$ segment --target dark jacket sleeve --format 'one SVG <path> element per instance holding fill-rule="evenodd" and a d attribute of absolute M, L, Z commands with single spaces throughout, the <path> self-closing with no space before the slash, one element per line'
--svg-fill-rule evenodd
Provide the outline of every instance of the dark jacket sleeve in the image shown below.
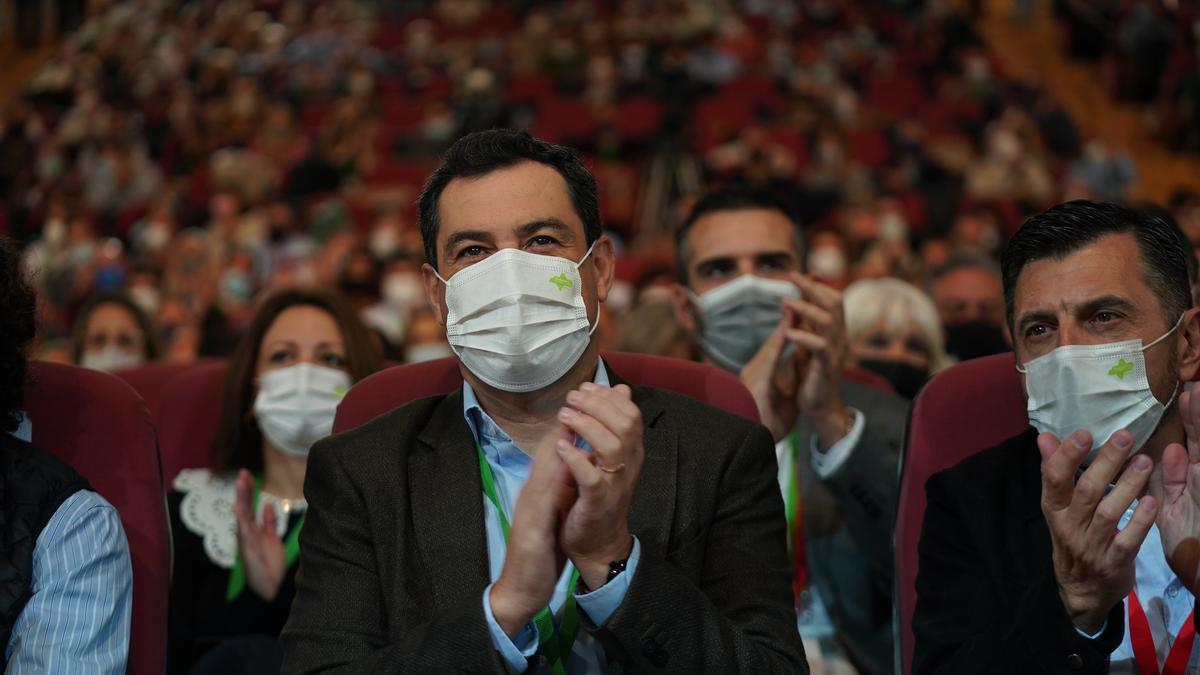
<path fill-rule="evenodd" d="M 755 673 L 808 673 L 808 668 L 796 625 L 790 585 L 791 571 L 787 555 L 782 501 L 776 479 L 777 470 L 771 438 L 765 428 L 756 426 L 743 440 L 721 478 L 717 511 L 708 531 L 667 554 L 670 559 L 689 555 L 688 549 L 701 546 L 704 563 L 698 586 L 668 561 L 643 552 L 637 571 L 620 606 L 596 634 L 628 672 L 654 672 L 665 668 L 668 672 Z"/>
<path fill-rule="evenodd" d="M 932 477 L 927 484 L 927 504 L 919 548 L 919 569 L 916 585 L 918 600 L 913 620 L 914 646 L 913 673 L 954 675 L 1026 673 L 1107 674 L 1110 653 L 1122 642 L 1124 626 L 1121 602 L 1111 610 L 1105 631 L 1094 641 L 1078 634 L 1060 601 L 1050 559 L 1026 588 L 1004 586 L 984 557 L 1004 555 L 1000 550 L 982 552 L 969 523 L 973 518 L 979 528 L 995 528 L 998 514 L 972 512 L 954 490 L 955 482 L 963 483 L 962 476 L 943 472 Z"/>
<path fill-rule="evenodd" d="M 900 440 L 895 431 L 890 432 L 884 425 L 888 416 L 863 412 L 867 419 L 862 437 L 841 466 L 831 475 L 823 479 L 836 499 L 840 514 L 851 537 L 868 560 L 884 587 L 891 588 L 893 576 L 893 544 L 898 492 L 898 463 Z M 901 420 L 899 428 L 904 428 Z"/>
<path fill-rule="evenodd" d="M 431 620 L 410 629 L 398 640 L 389 635 L 378 566 L 390 561 L 377 561 L 368 522 L 369 505 L 339 460 L 339 453 L 324 442 L 315 447 L 309 459 L 305 482 L 308 511 L 300 539 L 302 554 L 296 581 L 296 594 L 290 617 L 282 635 L 283 674 L 336 673 L 480 672 L 501 673 L 505 667 L 494 649 L 483 612 L 482 598 L 445 610 Z"/>

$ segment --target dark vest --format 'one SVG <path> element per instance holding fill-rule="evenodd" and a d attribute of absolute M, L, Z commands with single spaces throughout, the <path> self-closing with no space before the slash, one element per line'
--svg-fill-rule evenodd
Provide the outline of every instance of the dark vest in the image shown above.
<path fill-rule="evenodd" d="M 14 624 L 30 597 L 34 548 L 40 533 L 62 503 L 77 491 L 91 488 L 73 469 L 49 453 L 17 439 L 6 432 L 0 431 L 0 668 L 4 663 L 3 654 L 8 644 Z"/>

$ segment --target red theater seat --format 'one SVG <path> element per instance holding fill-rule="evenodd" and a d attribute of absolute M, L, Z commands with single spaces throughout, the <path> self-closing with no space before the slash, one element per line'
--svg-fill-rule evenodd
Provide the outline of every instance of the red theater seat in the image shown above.
<path fill-rule="evenodd" d="M 191 364 L 185 364 L 162 362 L 153 362 L 138 367 L 114 372 L 113 374 L 125 381 L 142 397 L 146 404 L 152 421 L 157 422 L 163 389 L 169 381 L 192 366 Z"/>
<path fill-rule="evenodd" d="M 913 406 L 903 460 L 895 538 L 896 544 L 897 619 L 896 624 L 903 672 L 909 672 L 913 651 L 911 623 L 916 603 L 915 581 L 918 569 L 918 545 L 926 503 L 925 484 L 931 475 L 1022 432 L 1028 427 L 1025 402 L 1012 352 L 966 361 L 941 372 L 922 389 Z"/>
<path fill-rule="evenodd" d="M 174 479 L 182 469 L 206 467 L 209 463 L 210 451 L 220 417 L 221 391 L 227 368 L 227 360 L 214 360 L 193 365 L 166 383 L 162 391 L 159 411 L 155 421 L 162 458 L 164 486 L 169 490 Z"/>
<path fill-rule="evenodd" d="M 750 394 L 735 376 L 712 366 L 671 358 L 628 353 L 607 353 L 603 355 L 607 366 L 630 383 L 672 390 L 755 421 L 759 420 L 756 406 Z M 356 427 L 407 402 L 425 397 L 448 393 L 461 386 L 462 381 L 456 358 L 445 358 L 387 369 L 364 379 L 352 388 L 339 407 L 334 427 L 335 433 Z"/>
<path fill-rule="evenodd" d="M 133 605 L 130 652 L 127 672 L 133 675 L 162 674 L 165 664 L 166 619 L 170 561 L 168 524 L 155 436 L 145 404 L 128 384 L 109 374 L 62 364 L 35 362 L 31 368 L 31 382 L 25 390 L 24 407 L 32 423 L 32 442 L 68 463 L 118 510 L 129 543 L 133 575 Z"/>

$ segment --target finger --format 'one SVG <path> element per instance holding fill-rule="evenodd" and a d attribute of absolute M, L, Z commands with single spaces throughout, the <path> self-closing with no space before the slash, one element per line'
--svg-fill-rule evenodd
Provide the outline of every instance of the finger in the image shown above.
<path fill-rule="evenodd" d="M 1154 523 L 1159 504 L 1152 496 L 1147 495 L 1140 500 L 1138 506 L 1127 526 L 1114 536 L 1109 546 L 1109 558 L 1113 565 L 1118 566 L 1128 565 L 1133 561 L 1142 545 L 1150 528 Z"/>
<path fill-rule="evenodd" d="M 567 402 L 569 406 L 594 418 L 602 424 L 619 439 L 626 440 L 640 427 L 640 410 L 630 401 L 606 388 L 594 386 L 567 393 Z"/>
<path fill-rule="evenodd" d="M 1172 443 L 1165 448 L 1161 459 L 1164 500 L 1166 504 L 1172 504 L 1183 492 L 1187 483 L 1189 472 L 1188 452 L 1179 443 Z"/>
<path fill-rule="evenodd" d="M 1133 436 L 1128 430 L 1122 429 L 1114 433 L 1110 439 L 1099 449 L 1098 453 L 1076 483 L 1073 504 L 1079 506 L 1086 511 L 1090 511 L 1100 500 L 1128 458 L 1133 441 Z"/>
<path fill-rule="evenodd" d="M 1153 463 L 1145 454 L 1138 454 L 1131 461 L 1112 490 L 1102 498 L 1096 509 L 1090 525 L 1091 538 L 1102 540 L 1109 539 L 1116 526 L 1135 499 L 1142 494 L 1148 481 Z"/>
<path fill-rule="evenodd" d="M 585 451 L 560 440 L 556 445 L 556 450 L 558 455 L 569 470 L 579 488 L 581 495 L 592 496 L 601 488 L 604 480 L 604 473 L 592 463 L 591 459 Z"/>
<path fill-rule="evenodd" d="M 561 422 L 583 438 L 597 455 L 606 463 L 614 461 L 618 463 L 622 461 L 621 454 L 622 441 L 613 432 L 595 418 L 588 414 L 568 407 L 559 410 L 558 418 Z"/>
<path fill-rule="evenodd" d="M 1053 451 L 1049 458 L 1044 460 L 1041 467 L 1043 480 L 1042 499 L 1044 509 L 1052 511 L 1062 511 L 1070 506 L 1074 489 L 1074 477 L 1077 469 L 1091 447 L 1092 435 L 1082 429 L 1073 433 Z"/>
<path fill-rule="evenodd" d="M 830 341 L 826 338 L 803 329 L 790 329 L 785 333 L 788 340 L 796 343 L 809 352 L 823 355 L 828 353 L 831 345 Z"/>
<path fill-rule="evenodd" d="M 808 320 L 809 324 L 813 327 L 822 329 L 822 331 L 828 331 L 833 327 L 834 317 L 829 311 L 814 304 L 801 299 L 786 298 L 783 300 L 784 304 L 798 315 Z"/>
<path fill-rule="evenodd" d="M 234 514 L 239 527 L 246 527 L 251 525 L 254 520 L 253 514 L 252 495 L 253 478 L 247 470 L 241 469 L 235 482 L 235 493 Z"/>
<path fill-rule="evenodd" d="M 263 518 L 262 529 L 265 533 L 278 538 L 278 527 L 276 511 L 272 505 L 267 504 L 263 511 Z"/>
<path fill-rule="evenodd" d="M 1062 443 L 1053 433 L 1045 432 L 1038 435 L 1037 440 L 1037 445 L 1043 462 L 1047 461 L 1049 458 Z"/>
<path fill-rule="evenodd" d="M 825 309 L 831 311 L 836 309 L 840 310 L 842 303 L 842 294 L 837 290 L 810 277 L 797 273 L 793 273 L 790 278 L 802 291 L 808 299 Z"/>
<path fill-rule="evenodd" d="M 585 381 L 580 387 L 580 391 L 590 394 L 594 394 L 603 398 L 623 413 L 631 416 L 640 414 L 640 409 L 632 400 L 632 392 L 628 385 L 618 385 L 614 387 L 608 387 Z"/>

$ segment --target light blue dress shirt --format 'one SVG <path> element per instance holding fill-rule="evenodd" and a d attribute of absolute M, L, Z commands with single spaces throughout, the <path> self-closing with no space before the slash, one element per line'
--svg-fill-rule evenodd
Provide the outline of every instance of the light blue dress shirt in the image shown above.
<path fill-rule="evenodd" d="M 70 673 L 74 675 L 125 673 L 130 635 L 132 575 L 128 545 L 117 511 L 95 492 L 83 490 L 74 494 L 61 504 L 38 537 L 33 554 L 32 595 L 16 621 L 5 654 L 8 675 L 43 673 Z"/>
<path fill-rule="evenodd" d="M 497 495 L 510 521 L 517 498 L 529 475 L 533 459 L 518 447 L 481 407 L 470 385 L 464 381 L 463 388 L 464 416 L 494 475 Z M 640 543 L 635 536 L 625 572 L 595 591 L 584 594 L 575 593 L 578 608 L 596 625 L 603 625 L 620 604 L 635 573 L 640 555 Z M 529 665 L 529 661 L 538 651 L 538 633 L 531 620 L 513 640 L 502 630 L 491 611 L 489 596 L 492 584 L 483 591 L 482 601 L 493 643 L 512 672 L 523 672 Z M 581 628 L 567 662 L 567 672 L 574 674 L 595 674 L 608 672 L 606 658 L 601 644 Z M 498 513 L 491 501 L 481 493 L 484 508 L 491 581 L 495 582 L 502 571 L 506 550 Z M 559 620 L 558 614 L 567 597 L 572 568 L 568 562 L 560 576 L 549 606 Z M 594 383 L 609 387 L 610 381 L 603 361 L 599 359 Z M 588 449 L 586 443 L 579 439 L 578 446 Z"/>

